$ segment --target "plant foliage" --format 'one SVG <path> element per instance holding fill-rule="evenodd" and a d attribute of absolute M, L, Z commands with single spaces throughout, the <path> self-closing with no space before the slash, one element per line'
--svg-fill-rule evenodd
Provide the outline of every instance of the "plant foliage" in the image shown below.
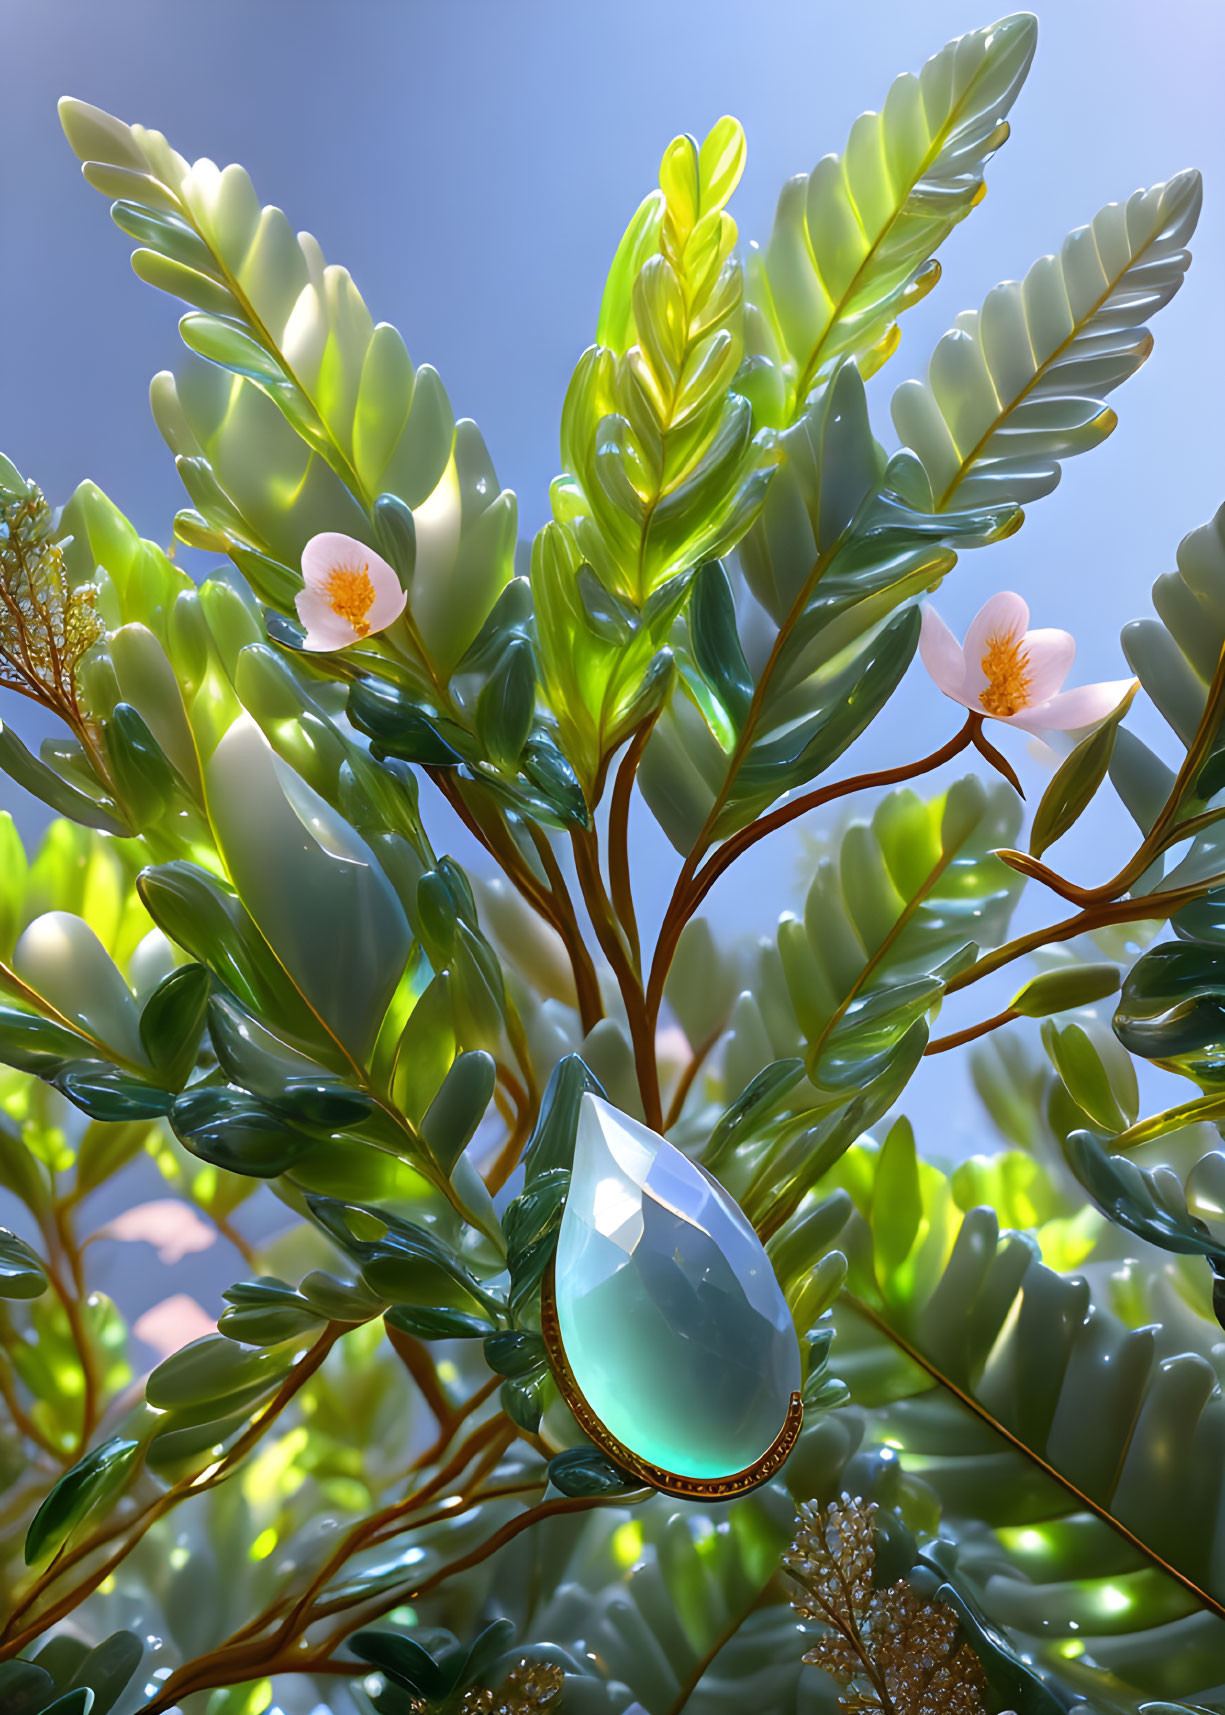
<path fill-rule="evenodd" d="M 930 757 L 910 757 L 894 699 L 919 647 L 920 605 L 970 550 L 991 549 L 1116 422 L 1106 400 L 1150 354 L 1149 320 L 1180 287 L 1201 193 L 1191 172 L 1112 204 L 956 324 L 892 401 L 897 451 L 876 440 L 865 384 L 896 350 L 899 317 L 939 282 L 938 247 L 977 205 L 1035 49 L 1035 20 L 1019 14 L 948 44 L 782 195 L 767 243 L 741 257 L 731 208 L 747 145 L 733 118 L 671 142 L 614 255 L 593 332 L 565 395 L 549 519 L 528 548 L 476 424 L 455 418 L 441 380 L 237 168 L 183 160 L 161 135 L 68 99 L 66 136 L 134 249 L 135 274 L 183 304 L 179 362 L 152 382 L 153 412 L 187 490 L 176 539 L 229 562 L 197 583 L 88 481 L 61 508 L 0 459 L 0 683 L 59 719 L 37 756 L 0 724 L 0 769 L 55 816 L 36 847 L 0 817 L 0 1703 L 6 1715 L 427 1715 L 1006 1715 L 1186 1715 L 1225 1708 L 1225 1235 L 1225 848 L 1225 513 L 1187 538 L 1122 647 L 1138 683 L 1063 759 L 1027 830 L 1012 765 L 986 736 L 984 703 Z M 733 1501 L 673 1500 L 642 1484 L 580 1429 L 552 1366 L 545 1310 L 583 1100 L 595 1093 L 667 1137 L 735 1197 L 762 1239 L 801 1347 L 803 1427 L 782 1469 Z M 757 946 L 730 945 L 707 898 L 746 852 L 791 821 L 856 795 L 855 815 L 821 822 L 800 907 Z M 928 1058 L 969 1045 L 984 1148 L 953 1167 L 904 1111 Z M 1046 855 L 1113 787 L 1140 829 L 1115 875 L 1074 881 Z M 641 798 L 681 860 L 654 944 L 643 946 L 630 818 Z M 168 1273 L 133 1325 L 96 1286 L 98 1246 L 149 1244 Z M 177 1262 L 213 1246 L 230 1281 L 214 1305 L 173 1289 Z M 842 760 L 874 721 L 894 735 L 897 764 L 865 774 Z M 1142 1061 L 1194 1084 L 1183 1100 L 1141 1117 Z M 1127 724 L 1147 696 L 1173 732 L 1173 768 Z M 1026 884 L 1063 914 L 1008 939 Z M 354 556 L 312 584 L 310 545 L 323 536 Z M 988 1016 L 977 984 L 1002 970 L 1013 999 Z M 353 631 L 347 646 L 317 630 L 320 600 Z"/>

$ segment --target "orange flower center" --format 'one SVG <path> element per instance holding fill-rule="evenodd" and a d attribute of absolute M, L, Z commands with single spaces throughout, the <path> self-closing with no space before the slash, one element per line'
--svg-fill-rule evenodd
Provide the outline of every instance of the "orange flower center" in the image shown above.
<path fill-rule="evenodd" d="M 1003 718 L 1011 717 L 1029 705 L 1030 665 L 1028 651 L 1024 648 L 1021 635 L 1014 629 L 1007 632 L 994 632 L 988 635 L 980 665 L 988 681 L 980 696 L 980 706 L 986 713 Z"/>
<path fill-rule="evenodd" d="M 370 635 L 370 627 L 367 616 L 375 600 L 375 591 L 366 565 L 360 567 L 339 565 L 331 569 L 325 586 L 328 599 L 334 612 L 349 623 L 360 638 Z"/>

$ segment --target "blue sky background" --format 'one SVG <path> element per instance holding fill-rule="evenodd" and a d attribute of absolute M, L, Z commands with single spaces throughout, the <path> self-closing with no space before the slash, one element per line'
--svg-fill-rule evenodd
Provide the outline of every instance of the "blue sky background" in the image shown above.
<path fill-rule="evenodd" d="M 135 279 L 103 201 L 83 181 L 57 126 L 55 98 L 68 92 L 165 131 L 181 153 L 244 163 L 262 199 L 279 203 L 352 273 L 376 317 L 397 323 L 414 357 L 439 368 L 457 412 L 479 420 L 503 483 L 517 490 L 525 538 L 544 521 L 564 385 L 593 328 L 604 271 L 628 216 L 654 180 L 661 148 L 679 129 L 702 133 L 725 110 L 745 123 L 750 163 L 733 207 L 744 239 L 765 238 L 782 180 L 842 146 L 855 115 L 881 103 L 893 77 L 993 15 L 967 0 L 867 0 L 834 6 L 821 0 L 618 0 L 617 5 L 481 0 L 4 0 L 7 82 L 0 108 L 0 185 L 6 262 L 0 273 L 0 325 L 5 328 L 0 447 L 58 503 L 87 475 L 101 484 L 146 534 L 166 542 L 182 490 L 147 409 L 148 378 L 177 359 L 176 306 Z M 1121 426 L 1102 448 L 1070 463 L 1060 489 L 1035 505 L 1017 538 L 963 561 L 940 593 L 939 608 L 959 633 L 988 593 L 1010 586 L 1027 595 L 1035 624 L 1067 626 L 1080 642 L 1072 682 L 1122 676 L 1119 625 L 1146 610 L 1151 579 L 1172 566 L 1176 543 L 1225 499 L 1221 402 L 1224 392 L 1225 167 L 1220 93 L 1225 54 L 1225 9 L 1215 0 L 1056 0 L 1042 8 L 1037 63 L 1013 113 L 1013 138 L 988 170 L 989 196 L 943 249 L 944 282 L 904 323 L 901 350 L 872 386 L 878 437 L 894 445 L 886 401 L 896 383 L 921 371 L 938 336 L 999 279 L 1014 277 L 1107 202 L 1197 164 L 1208 181 L 1193 270 L 1179 298 L 1158 318 L 1155 356 L 1114 400 Z M 787 835 L 711 898 L 730 930 L 761 932 L 800 897 L 804 842 Z M 935 747 L 959 721 L 916 665 L 896 703 L 855 751 L 856 763 L 885 766 Z M 1070 873 L 1090 881 L 1110 872 L 1131 824 L 1108 808 L 1059 852 Z M 936 1147 L 970 1148 L 980 1122 L 933 1065 L 915 1099 L 933 1121 Z M 663 908 L 677 860 L 645 816 L 635 829 L 647 918 Z M 0 800 L 33 832 L 42 813 L 3 779 Z M 1002 740 L 1036 794 L 1045 780 L 1018 735 Z M 950 1028 L 999 1002 L 978 992 Z M 1042 921 L 1047 906 L 1037 898 L 1023 921 Z M 1139 730 L 1156 735 L 1160 723 L 1140 712 Z M 27 733 L 19 707 L 0 709 Z"/>

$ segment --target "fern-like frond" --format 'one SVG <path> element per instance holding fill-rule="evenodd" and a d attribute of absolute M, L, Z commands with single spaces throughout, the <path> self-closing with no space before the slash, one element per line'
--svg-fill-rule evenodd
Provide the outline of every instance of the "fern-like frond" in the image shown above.
<path fill-rule="evenodd" d="M 810 174 L 794 177 L 783 189 L 769 242 L 749 263 L 750 329 L 764 355 L 780 368 L 781 396 L 768 419 L 782 428 L 802 411 L 813 386 L 843 354 L 855 357 L 865 377 L 881 365 L 896 347 L 898 315 L 925 296 L 940 276 L 933 253 L 982 198 L 985 164 L 1009 135 L 1005 118 L 1028 72 L 1036 41 L 1036 19 L 1022 12 L 947 43 L 917 74 L 903 74 L 892 85 L 881 113 L 864 113 L 854 124 L 844 154 L 824 156 Z"/>
<path fill-rule="evenodd" d="M 926 382 L 907 381 L 893 395 L 893 417 L 899 436 L 915 456 L 912 501 L 938 512 L 953 504 L 961 509 L 1006 500 L 1021 504 L 1051 491 L 1060 479 L 1060 461 L 1095 445 L 1111 432 L 1117 420 L 1104 398 L 1137 369 L 1153 347 L 1145 322 L 1178 291 L 1190 260 L 1186 247 L 1199 215 L 1202 181 L 1192 170 L 1102 209 L 1089 225 L 1071 232 L 1058 255 L 1035 262 L 1023 280 L 994 287 L 980 311 L 964 312 L 933 353 Z"/>

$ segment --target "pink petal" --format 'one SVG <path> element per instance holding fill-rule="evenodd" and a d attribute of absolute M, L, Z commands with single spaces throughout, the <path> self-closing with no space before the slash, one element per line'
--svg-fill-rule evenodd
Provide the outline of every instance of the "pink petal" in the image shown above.
<path fill-rule="evenodd" d="M 160 1263 L 172 1265 L 188 1255 L 210 1248 L 217 1238 L 216 1230 L 205 1223 L 190 1205 L 176 1198 L 152 1200 L 125 1210 L 99 1230 L 98 1236 L 125 1242 L 145 1241 L 155 1246 Z"/>
<path fill-rule="evenodd" d="M 398 589 L 399 581 L 390 565 L 362 541 L 341 532 L 322 532 L 311 538 L 303 549 L 301 559 L 302 575 L 307 586 L 324 589 L 331 572 L 339 565 L 365 566 L 377 591 L 384 574 Z"/>
<path fill-rule="evenodd" d="M 303 648 L 315 652 L 336 650 L 357 642 L 357 633 L 349 622 L 336 613 L 329 599 L 317 589 L 307 587 L 295 596 L 295 607 L 307 634 L 303 642 Z"/>
<path fill-rule="evenodd" d="M 159 1359 L 163 1359 L 196 1340 L 216 1333 L 216 1324 L 195 1300 L 184 1294 L 176 1294 L 149 1309 L 134 1322 L 132 1332 L 158 1353 Z"/>
<path fill-rule="evenodd" d="M 295 599 L 297 611 L 308 632 L 303 647 L 316 651 L 336 650 L 359 640 L 359 633 L 349 622 L 335 612 L 327 592 L 330 577 L 338 567 L 351 566 L 366 571 L 375 595 L 366 617 L 370 633 L 380 632 L 395 621 L 405 609 L 407 596 L 392 566 L 360 540 L 339 532 L 322 532 L 311 538 L 303 549 L 301 562 L 305 588 Z"/>
<path fill-rule="evenodd" d="M 376 556 L 372 556 L 367 569 L 375 590 L 375 597 L 367 616 L 371 632 L 376 633 L 387 628 L 403 613 L 407 602 L 407 593 L 401 585 L 398 576 L 390 566 Z"/>
<path fill-rule="evenodd" d="M 1050 698 L 1044 703 L 1029 707 L 1013 718 L 1011 724 L 1037 731 L 1069 731 L 1095 724 L 1112 712 L 1127 693 L 1134 681 L 1128 679 L 1078 687 Z"/>
<path fill-rule="evenodd" d="M 992 596 L 979 611 L 968 628 L 963 648 L 965 671 L 960 700 L 970 707 L 980 708 L 979 699 L 988 682 L 980 664 L 987 651 L 988 639 L 995 635 L 1020 637 L 1028 629 L 1029 609 L 1023 599 L 1014 592 L 1004 591 Z"/>
<path fill-rule="evenodd" d="M 935 684 L 944 694 L 958 700 L 965 675 L 965 664 L 961 646 L 947 625 L 930 604 L 923 609 L 919 649 L 922 662 Z"/>
<path fill-rule="evenodd" d="M 1031 706 L 1046 702 L 1060 691 L 1075 659 L 1076 643 L 1072 635 L 1064 630 L 1049 628 L 1030 630 L 1024 634 L 1023 645 L 1028 657 L 1029 699 Z"/>

